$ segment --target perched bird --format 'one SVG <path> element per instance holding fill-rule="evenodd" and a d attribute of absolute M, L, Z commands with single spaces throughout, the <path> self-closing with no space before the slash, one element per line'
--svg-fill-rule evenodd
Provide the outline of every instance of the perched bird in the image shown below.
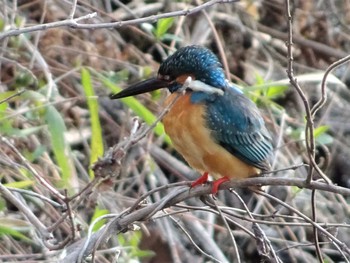
<path fill-rule="evenodd" d="M 185 89 L 182 96 L 177 99 L 163 119 L 165 130 L 171 139 L 175 148 L 185 159 L 189 165 L 203 174 L 200 178 L 192 183 L 192 187 L 204 183 L 208 180 L 208 173 L 216 179 L 213 184 L 212 193 L 216 194 L 220 184 L 232 178 L 245 178 L 258 175 L 262 172 L 270 170 L 269 158 L 273 149 L 271 137 L 265 126 L 264 120 L 255 104 L 236 87 L 227 82 L 221 64 L 216 56 L 209 50 L 203 47 L 194 45 L 181 48 L 165 60 L 160 66 L 157 77 L 140 82 L 127 88 L 119 93 L 110 95 L 111 100 L 139 94 L 162 88 L 168 88 L 171 94 L 166 100 L 166 104 L 171 103 L 178 95 L 177 91 Z"/>

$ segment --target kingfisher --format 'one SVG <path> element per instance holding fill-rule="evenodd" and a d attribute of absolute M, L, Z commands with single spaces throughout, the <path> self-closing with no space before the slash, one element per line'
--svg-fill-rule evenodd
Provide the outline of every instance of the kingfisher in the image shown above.
<path fill-rule="evenodd" d="M 206 183 L 210 174 L 215 180 L 212 186 L 212 194 L 217 194 L 220 184 L 231 179 L 241 179 L 258 175 L 271 169 L 269 160 L 273 150 L 272 140 L 261 114 L 256 105 L 236 86 L 227 81 L 221 64 L 215 54 L 208 49 L 201 46 L 191 45 L 179 49 L 171 55 L 160 65 L 157 76 L 132 85 L 119 93 L 110 95 L 111 100 L 135 95 L 167 87 L 170 93 L 165 102 L 165 105 L 173 104 L 162 120 L 166 131 L 172 141 L 174 148 L 181 154 L 191 167 L 200 172 L 203 176 L 192 182 L 191 187 Z M 178 95 L 181 90 L 182 95 Z"/>

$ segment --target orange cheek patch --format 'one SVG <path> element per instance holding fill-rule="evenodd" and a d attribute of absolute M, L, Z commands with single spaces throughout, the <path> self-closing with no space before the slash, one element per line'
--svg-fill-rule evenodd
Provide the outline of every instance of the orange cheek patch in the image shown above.
<path fill-rule="evenodd" d="M 184 84 L 188 77 L 191 77 L 193 81 L 194 79 L 195 81 L 195 76 L 191 74 L 185 74 L 183 75 L 182 75 L 176 78 L 176 82 L 182 84 Z"/>

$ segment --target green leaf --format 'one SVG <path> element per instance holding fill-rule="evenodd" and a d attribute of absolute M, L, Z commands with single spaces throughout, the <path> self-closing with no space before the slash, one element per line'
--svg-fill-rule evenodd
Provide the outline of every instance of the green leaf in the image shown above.
<path fill-rule="evenodd" d="M 101 209 L 98 207 L 96 207 L 96 208 L 93 215 L 91 219 L 91 223 L 90 224 L 94 222 L 94 221 L 100 217 L 109 213 L 109 211 L 105 209 Z M 107 219 L 101 219 L 95 224 L 94 224 L 93 228 L 93 232 L 96 232 L 98 230 L 105 224 L 106 220 Z"/>
<path fill-rule="evenodd" d="M 0 93 L 0 101 L 4 100 L 10 97 L 15 95 L 16 93 L 17 95 L 17 91 L 8 91 Z M 11 101 L 15 99 L 17 97 L 13 97 L 11 100 Z"/>
<path fill-rule="evenodd" d="M 265 83 L 266 83 L 266 82 L 262 76 L 258 73 L 255 74 L 256 81 L 256 85 L 261 85 Z"/>
<path fill-rule="evenodd" d="M 25 235 L 16 230 L 11 227 L 7 227 L 0 225 L 0 236 L 6 235 L 10 235 L 11 236 L 27 242 L 32 242 L 31 239 L 30 239 Z"/>
<path fill-rule="evenodd" d="M 104 76 L 110 80 L 114 83 L 118 83 L 122 81 L 126 81 L 128 78 L 129 74 L 129 70 L 127 69 L 122 69 L 124 70 L 116 71 L 118 72 L 112 71 L 104 73 Z"/>
<path fill-rule="evenodd" d="M 25 87 L 29 86 L 34 83 L 35 79 L 33 79 L 32 75 L 31 75 L 26 71 L 20 71 L 16 73 L 15 80 L 16 87 Z"/>
<path fill-rule="evenodd" d="M 290 188 L 293 195 L 295 195 L 301 192 L 302 190 L 303 189 L 296 186 L 293 186 Z"/>
<path fill-rule="evenodd" d="M 6 102 L 4 102 L 0 104 L 0 118 L 4 118 L 6 115 L 6 111 L 8 107 L 8 103 Z"/>
<path fill-rule="evenodd" d="M 81 74 L 82 80 L 82 84 L 85 94 L 90 114 L 91 126 L 92 133 L 91 140 L 91 147 L 90 166 L 95 162 L 103 155 L 104 151 L 103 143 L 102 132 L 99 116 L 98 112 L 99 112 L 98 102 L 93 89 L 92 85 L 90 72 L 86 68 L 82 68 Z M 92 179 L 94 174 L 90 168 L 89 172 Z"/>
<path fill-rule="evenodd" d="M 154 252 L 150 250 L 142 250 L 138 249 L 138 250 L 133 251 L 132 255 L 133 253 L 133 257 L 134 256 L 140 259 L 143 258 L 148 257 L 152 257 L 156 255 L 155 252 Z"/>
<path fill-rule="evenodd" d="M 314 137 L 316 138 L 325 133 L 329 130 L 329 126 L 325 125 L 321 126 L 320 126 L 314 129 Z"/>
<path fill-rule="evenodd" d="M 139 247 L 140 242 L 142 237 L 142 232 L 140 231 L 134 231 L 131 236 L 129 243 L 129 244 L 132 248 L 130 252 L 130 256 L 133 257 L 135 257 L 139 259 L 145 257 L 153 256 L 154 254 L 154 252 L 149 250 L 141 250 Z"/>
<path fill-rule="evenodd" d="M 33 181 L 28 180 L 24 180 L 24 181 L 13 182 L 5 184 L 4 185 L 4 186 L 9 187 L 21 189 L 26 189 L 31 186 L 33 185 Z"/>
<path fill-rule="evenodd" d="M 125 247 L 126 241 L 126 240 L 124 236 L 124 234 L 118 234 L 117 237 L 119 245 L 123 247 L 124 245 Z"/>
<path fill-rule="evenodd" d="M 157 39 L 161 39 L 167 32 L 173 24 L 174 22 L 174 18 L 172 17 L 167 18 L 160 19 L 157 21 L 157 25 L 154 33 Z"/>
<path fill-rule="evenodd" d="M 255 75 L 256 81 L 255 85 L 248 87 L 247 87 L 243 90 L 258 93 L 257 95 L 264 95 L 268 98 L 271 99 L 282 96 L 284 95 L 286 90 L 288 89 L 288 85 L 280 84 L 277 83 L 279 82 L 271 82 L 265 81 L 261 75 L 257 73 Z"/>
<path fill-rule="evenodd" d="M 280 97 L 285 95 L 285 92 L 288 88 L 288 86 L 278 85 L 280 86 L 269 86 L 267 90 L 266 95 L 269 98 L 275 98 Z"/>
<path fill-rule="evenodd" d="M 127 254 L 127 258 L 125 262 L 129 262 L 141 259 L 141 258 L 154 256 L 156 254 L 152 251 L 148 250 L 142 250 L 139 248 L 141 239 L 142 237 L 142 232 L 140 231 L 133 231 L 135 232 L 131 232 L 123 234 L 118 234 L 117 236 L 119 245 L 123 248 L 129 250 Z"/>
<path fill-rule="evenodd" d="M 41 156 L 47 151 L 47 149 L 45 145 L 40 145 L 33 151 L 35 152 L 31 152 L 26 155 L 26 157 L 29 161 L 33 162 L 39 158 Z"/>
<path fill-rule="evenodd" d="M 327 133 L 330 127 L 326 125 L 322 125 L 324 126 L 320 126 L 314 129 L 314 135 L 315 139 L 318 144 L 322 144 L 326 145 L 328 144 L 332 144 L 334 140 L 332 136 Z"/>
<path fill-rule="evenodd" d="M 71 152 L 70 148 L 65 139 L 64 135 L 66 131 L 66 127 L 63 118 L 54 106 L 50 105 L 46 105 L 47 103 L 47 98 L 43 95 L 36 91 L 28 90 L 19 97 L 31 100 L 35 106 L 42 106 L 42 107 L 33 112 L 37 113 L 40 118 L 44 118 L 45 123 L 47 124 L 49 136 L 51 144 L 52 150 L 54 154 L 56 161 L 61 171 L 61 187 L 69 188 L 69 181 L 74 170 L 74 166 L 72 164 L 70 156 Z"/>
<path fill-rule="evenodd" d="M 28 136 L 36 133 L 45 127 L 46 126 L 37 126 L 35 127 L 31 127 L 23 129 L 13 129 L 11 133 L 11 135 L 13 135 L 17 136 L 21 138 L 27 138 Z"/>
<path fill-rule="evenodd" d="M 7 207 L 7 203 L 4 198 L 3 199 L 0 195 L 0 211 L 4 211 Z M 1 179 L 1 175 L 0 177 Z"/>
<path fill-rule="evenodd" d="M 0 32 L 4 31 L 5 25 L 5 20 L 1 18 L 0 21 Z"/>
<path fill-rule="evenodd" d="M 32 179 L 33 177 L 32 173 L 27 169 L 23 167 L 19 167 L 18 170 L 18 171 L 23 177 L 27 178 Z"/>
<path fill-rule="evenodd" d="M 138 100 L 133 97 L 129 97 L 121 99 L 122 102 L 132 109 L 134 113 L 144 120 L 148 125 L 152 125 L 156 120 L 157 118 L 154 114 L 141 104 Z M 154 132 L 159 136 L 164 136 L 164 140 L 167 144 L 171 145 L 171 141 L 169 137 L 165 135 L 164 128 L 163 124 L 159 121 L 154 128 Z M 106 86 L 114 93 L 120 92 L 122 89 L 107 79 L 102 77 L 101 76 L 101 80 L 104 84 Z"/>
<path fill-rule="evenodd" d="M 18 15 L 16 16 L 15 17 L 15 24 L 17 28 L 21 27 L 24 25 L 22 24 L 25 20 L 24 18 Z"/>
<path fill-rule="evenodd" d="M 66 127 L 63 119 L 59 112 L 52 106 L 47 106 L 45 114 L 45 120 L 48 126 L 49 135 L 51 141 L 52 149 L 54 153 L 57 162 L 61 170 L 62 182 L 63 183 L 62 187 L 68 187 L 70 178 L 73 171 L 71 162 L 70 161 L 71 159 L 69 155 L 70 153 L 70 149 L 69 145 L 65 142 L 64 134 L 66 131 Z"/>
<path fill-rule="evenodd" d="M 13 132 L 14 128 L 12 127 L 13 119 L 7 117 L 8 111 L 7 113 L 8 106 L 9 106 L 7 102 L 4 102 L 0 104 L 0 131 L 4 134 L 8 135 L 12 133 L 10 132 Z M 2 94 L 0 94 L 0 100 L 2 100 Z M 9 96 L 5 96 L 6 99 Z"/>
<path fill-rule="evenodd" d="M 180 43 L 184 41 L 184 39 L 178 36 L 173 34 L 165 33 L 162 37 L 161 39 L 164 41 L 176 41 L 174 42 Z"/>
<path fill-rule="evenodd" d="M 138 248 L 138 245 L 141 239 L 142 235 L 143 234 L 139 231 L 134 231 L 132 234 L 132 235 L 129 242 L 130 246 L 132 246 L 134 248 Z"/>
<path fill-rule="evenodd" d="M 322 134 L 316 137 L 316 141 L 318 144 L 329 145 L 333 143 L 334 142 L 334 138 L 330 135 L 326 133 L 325 133 L 323 134 Z"/>

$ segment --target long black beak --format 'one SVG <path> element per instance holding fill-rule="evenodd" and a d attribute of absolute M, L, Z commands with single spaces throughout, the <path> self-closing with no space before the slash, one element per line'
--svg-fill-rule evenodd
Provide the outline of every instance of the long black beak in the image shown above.
<path fill-rule="evenodd" d="M 117 99 L 126 97 L 140 94 L 156 90 L 162 88 L 168 87 L 170 83 L 169 81 L 164 80 L 156 78 L 150 78 L 152 79 L 145 80 L 141 82 L 134 84 L 127 88 L 116 94 L 111 94 L 109 95 L 110 99 Z"/>

